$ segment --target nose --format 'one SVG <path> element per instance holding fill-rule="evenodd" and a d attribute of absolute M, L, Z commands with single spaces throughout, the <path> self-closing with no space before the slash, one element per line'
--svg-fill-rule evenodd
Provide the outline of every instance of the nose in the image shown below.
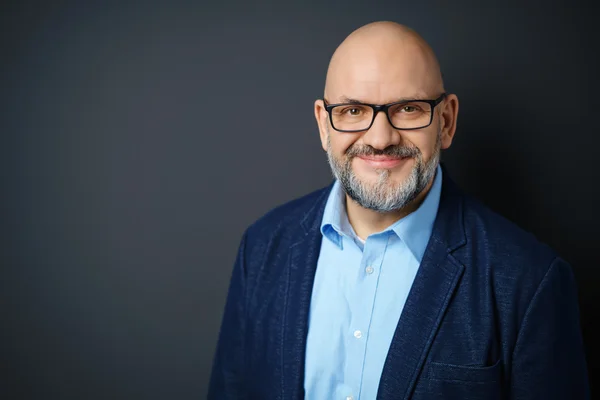
<path fill-rule="evenodd" d="M 369 145 L 378 150 L 382 150 L 392 145 L 399 145 L 401 141 L 400 133 L 395 129 L 390 124 L 385 112 L 381 111 L 377 113 L 370 129 L 366 131 L 361 140 L 366 144 Z"/>

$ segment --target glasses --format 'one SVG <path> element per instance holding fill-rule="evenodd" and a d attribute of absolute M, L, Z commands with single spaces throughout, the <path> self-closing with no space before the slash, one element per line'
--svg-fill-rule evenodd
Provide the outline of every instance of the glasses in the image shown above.
<path fill-rule="evenodd" d="M 342 132 L 358 132 L 370 129 L 378 112 L 384 111 L 391 126 L 399 130 L 413 130 L 425 128 L 431 124 L 433 120 L 433 109 L 446 97 L 446 93 L 442 93 L 436 100 L 406 100 L 382 105 L 368 104 L 354 101 L 346 103 L 333 104 L 329 104 L 323 99 L 326 111 L 328 112 L 332 126 L 336 130 Z"/>

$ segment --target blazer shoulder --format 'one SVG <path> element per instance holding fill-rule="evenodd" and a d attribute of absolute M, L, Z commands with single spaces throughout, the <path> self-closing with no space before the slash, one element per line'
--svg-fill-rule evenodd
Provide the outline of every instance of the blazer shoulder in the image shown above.
<path fill-rule="evenodd" d="M 467 240 L 479 251 L 484 251 L 499 269 L 506 270 L 507 273 L 525 273 L 535 280 L 540 279 L 549 269 L 553 261 L 559 257 L 555 250 L 549 245 L 541 240 L 533 233 L 524 229 L 512 221 L 493 210 L 475 198 L 465 195 L 463 219 Z"/>
<path fill-rule="evenodd" d="M 466 244 L 453 255 L 466 267 L 465 271 L 470 277 L 467 281 L 477 282 L 476 286 L 480 288 L 487 285 L 493 289 L 498 309 L 500 313 L 499 319 L 508 325 L 513 318 L 520 326 L 528 306 L 533 299 L 536 292 L 557 261 L 570 272 L 570 265 L 564 263 L 553 248 L 539 239 L 535 234 L 524 229 L 476 199 L 464 196 L 463 223 L 467 239 Z"/>
<path fill-rule="evenodd" d="M 331 186 L 328 186 L 277 206 L 266 213 L 249 226 L 244 233 L 244 244 L 245 272 L 249 287 L 257 287 L 261 281 L 267 288 L 275 281 L 284 270 L 282 267 L 285 263 L 285 252 L 291 248 L 298 240 L 306 235 L 306 230 L 301 226 L 306 219 L 316 222 L 325 205 Z"/>

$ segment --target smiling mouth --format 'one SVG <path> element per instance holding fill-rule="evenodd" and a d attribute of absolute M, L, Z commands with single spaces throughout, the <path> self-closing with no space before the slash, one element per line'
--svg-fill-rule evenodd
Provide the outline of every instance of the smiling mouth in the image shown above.
<path fill-rule="evenodd" d="M 368 165 L 374 168 L 392 168 L 402 163 L 412 157 L 401 157 L 379 156 L 357 156 Z"/>

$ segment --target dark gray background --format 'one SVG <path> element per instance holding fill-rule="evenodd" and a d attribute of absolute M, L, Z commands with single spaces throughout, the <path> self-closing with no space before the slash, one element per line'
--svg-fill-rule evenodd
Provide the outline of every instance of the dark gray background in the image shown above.
<path fill-rule="evenodd" d="M 19 399 L 188 399 L 204 397 L 231 268 L 240 236 L 247 225 L 276 205 L 326 185 L 331 179 L 313 116 L 313 99 L 321 96 L 328 59 L 339 42 L 354 29 L 373 20 L 393 20 L 414 27 L 429 41 L 441 60 L 447 89 L 460 97 L 458 131 L 452 148 L 442 154 L 452 176 L 463 188 L 554 247 L 573 266 L 580 289 L 582 320 L 588 357 L 596 350 L 599 330 L 590 325 L 598 316 L 599 251 L 598 136 L 597 22 L 592 7 L 572 2 L 485 3 L 452 1 L 308 2 L 251 5 L 243 2 L 94 2 L 2 2 L 0 22 L 1 162 L 2 191 L 0 303 L 1 330 L 0 361 L 0 397 Z"/>

